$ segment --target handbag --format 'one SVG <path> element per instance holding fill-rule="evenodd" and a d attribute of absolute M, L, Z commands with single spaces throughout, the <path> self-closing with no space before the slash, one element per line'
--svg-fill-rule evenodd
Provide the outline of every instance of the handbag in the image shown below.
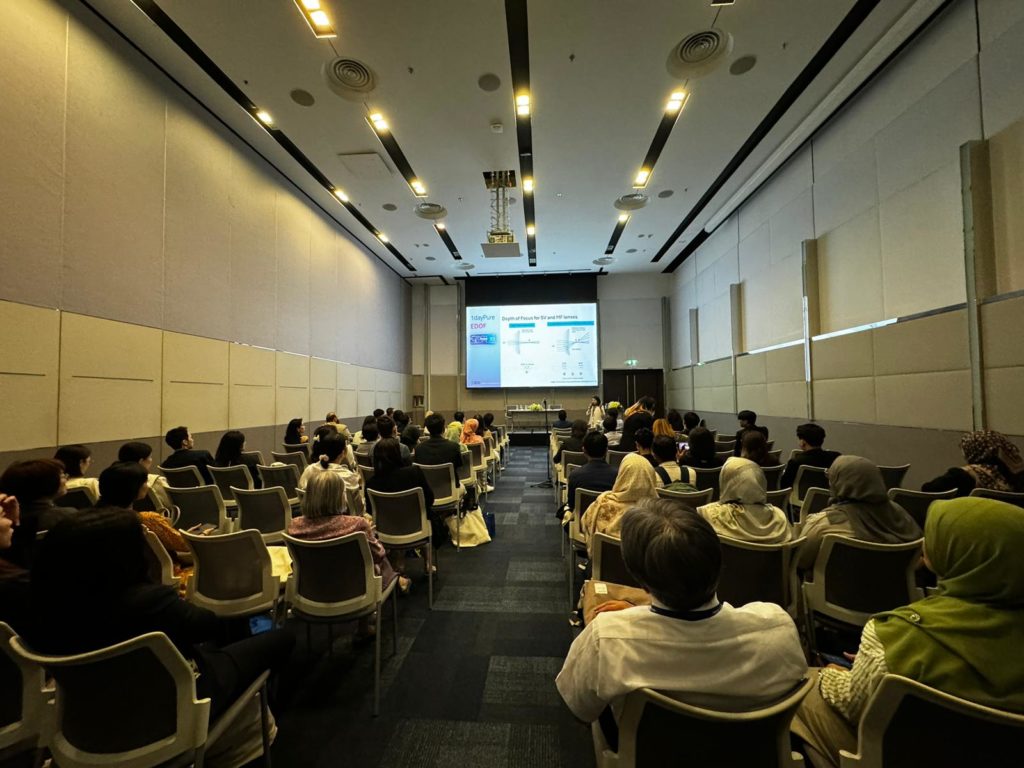
<path fill-rule="evenodd" d="M 445 520 L 453 543 L 461 547 L 473 547 L 492 541 L 482 513 L 479 508 L 465 514 L 459 522 L 456 515 L 450 515 Z"/>

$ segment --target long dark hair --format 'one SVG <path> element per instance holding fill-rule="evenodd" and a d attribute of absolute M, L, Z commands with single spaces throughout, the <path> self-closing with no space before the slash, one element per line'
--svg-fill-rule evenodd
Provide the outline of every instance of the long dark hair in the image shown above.
<path fill-rule="evenodd" d="M 346 442 L 343 436 L 336 432 L 333 434 L 329 434 L 319 439 L 316 445 L 316 458 L 319 459 L 320 464 L 323 469 L 328 469 L 331 462 L 339 458 L 346 451 Z"/>
<path fill-rule="evenodd" d="M 148 480 L 148 474 L 139 462 L 118 462 L 103 470 L 99 478 L 100 499 L 97 506 L 110 506 L 129 509 L 138 498 L 141 490 Z"/>
<path fill-rule="evenodd" d="M 401 444 L 398 439 L 389 437 L 380 439 L 373 447 L 373 464 L 375 476 L 385 476 L 402 467 L 403 463 L 401 448 Z"/>
<path fill-rule="evenodd" d="M 59 461 L 64 465 L 65 471 L 69 478 L 75 478 L 82 477 L 81 463 L 91 457 L 91 451 L 87 446 L 79 444 L 72 444 L 59 447 L 56 452 L 53 458 Z"/>
<path fill-rule="evenodd" d="M 291 445 L 298 445 L 301 441 L 301 437 L 299 430 L 303 423 L 302 418 L 295 418 L 290 420 L 287 426 L 283 443 Z"/>
<path fill-rule="evenodd" d="M 702 461 L 711 461 L 715 459 L 716 452 L 714 439 L 712 433 L 704 427 L 696 427 L 690 431 L 688 438 L 689 447 L 688 452 L 694 459 Z"/>
<path fill-rule="evenodd" d="M 227 467 L 240 462 L 242 450 L 245 443 L 245 436 L 243 432 L 236 430 L 230 430 L 222 436 L 215 454 L 215 465 L 219 467 Z"/>

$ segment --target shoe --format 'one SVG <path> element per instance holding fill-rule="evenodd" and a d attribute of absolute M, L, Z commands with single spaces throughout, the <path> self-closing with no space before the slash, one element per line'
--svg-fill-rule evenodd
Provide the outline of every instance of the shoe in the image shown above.
<path fill-rule="evenodd" d="M 582 559 L 577 562 L 577 568 L 581 571 L 585 571 L 589 566 L 589 560 L 585 559 Z"/>
<path fill-rule="evenodd" d="M 402 575 L 399 575 L 398 580 L 398 589 L 401 594 L 408 594 L 410 591 L 412 583 L 411 579 Z"/>

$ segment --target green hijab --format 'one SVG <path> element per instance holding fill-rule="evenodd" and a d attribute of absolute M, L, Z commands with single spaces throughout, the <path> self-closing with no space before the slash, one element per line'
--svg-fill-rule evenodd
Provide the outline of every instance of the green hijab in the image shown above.
<path fill-rule="evenodd" d="M 461 444 L 461 438 L 463 427 L 462 423 L 457 421 L 452 421 L 447 427 L 444 435 L 446 439 L 457 444 Z"/>
<path fill-rule="evenodd" d="M 888 671 L 920 681 L 934 688 L 981 704 L 1024 714 L 1024 664 L 1021 660 L 1024 633 L 1024 511 L 1010 504 L 986 498 L 969 497 L 933 502 L 927 513 L 924 548 L 938 579 L 937 594 L 874 618 L 876 631 L 884 647 Z"/>

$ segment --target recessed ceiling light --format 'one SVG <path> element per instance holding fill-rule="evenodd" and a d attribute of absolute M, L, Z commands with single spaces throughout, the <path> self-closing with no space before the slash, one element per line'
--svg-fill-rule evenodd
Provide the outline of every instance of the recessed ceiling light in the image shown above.
<path fill-rule="evenodd" d="M 683 107 L 688 98 L 688 93 L 680 91 L 671 94 L 666 105 L 666 112 L 670 114 L 677 112 Z"/>
<path fill-rule="evenodd" d="M 413 179 L 410 183 L 410 185 L 417 197 L 424 197 L 428 194 L 425 186 L 422 182 L 417 179 Z"/>
<path fill-rule="evenodd" d="M 526 117 L 530 115 L 530 107 L 531 103 L 529 94 L 519 94 L 516 98 L 516 111 L 518 116 Z"/>
<path fill-rule="evenodd" d="M 438 230 L 445 230 L 447 225 L 443 222 L 439 222 L 435 225 Z"/>
<path fill-rule="evenodd" d="M 386 234 L 382 233 L 378 233 L 377 236 L 380 241 L 385 244 L 389 242 L 389 239 Z"/>
<path fill-rule="evenodd" d="M 536 229 L 534 225 L 528 225 L 526 230 L 528 236 L 532 236 L 536 234 L 535 233 Z"/>
<path fill-rule="evenodd" d="M 638 171 L 633 184 L 634 188 L 643 188 L 647 183 L 650 177 L 651 171 L 647 168 L 642 168 Z"/>
<path fill-rule="evenodd" d="M 274 122 L 272 117 L 267 111 L 263 110 L 259 110 L 256 114 L 257 119 L 261 122 L 268 126 L 273 126 Z"/>
<path fill-rule="evenodd" d="M 369 117 L 370 122 L 376 131 L 381 132 L 386 132 L 388 129 L 388 124 L 381 113 L 372 113 Z"/>
<path fill-rule="evenodd" d="M 534 190 L 534 180 L 531 178 L 523 178 L 523 186 L 524 192 L 528 193 L 532 193 Z"/>
<path fill-rule="evenodd" d="M 326 11 L 322 9 L 319 0 L 296 0 L 296 4 L 309 26 L 315 37 L 322 39 L 336 37 L 336 32 Z"/>
<path fill-rule="evenodd" d="M 302 0 L 302 4 L 305 9 L 309 11 L 314 11 L 320 8 L 319 0 Z"/>
<path fill-rule="evenodd" d="M 344 202 L 348 202 L 349 198 L 343 190 L 339 189 L 335 189 L 333 193 L 340 201 Z"/>
<path fill-rule="evenodd" d="M 310 19 L 316 27 L 323 28 L 331 27 L 329 18 L 324 10 L 315 10 L 310 13 Z"/>
<path fill-rule="evenodd" d="M 623 213 L 618 216 L 618 222 L 623 223 L 627 222 L 629 218 L 629 214 Z"/>

